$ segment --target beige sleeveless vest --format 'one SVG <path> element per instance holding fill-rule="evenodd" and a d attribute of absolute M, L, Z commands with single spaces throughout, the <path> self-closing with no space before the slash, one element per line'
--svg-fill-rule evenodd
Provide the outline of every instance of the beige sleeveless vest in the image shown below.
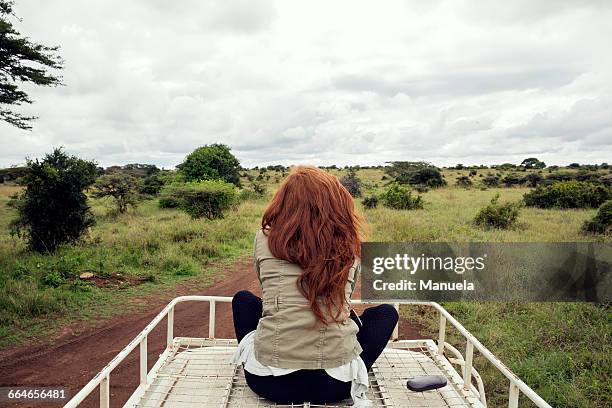
<path fill-rule="evenodd" d="M 330 323 L 326 326 L 318 322 L 307 301 L 298 290 L 296 283 L 303 270 L 299 266 L 274 257 L 270 252 L 267 243 L 267 238 L 260 229 L 255 238 L 255 267 L 261 284 L 263 295 L 263 314 L 256 329 L 255 342 L 255 355 L 258 361 L 265 365 L 281 368 L 314 369 L 322 369 L 338 367 L 356 358 L 362 351 L 356 337 L 359 328 L 349 317 L 349 306 L 345 307 L 345 320 L 341 323 Z M 349 272 L 349 279 L 345 287 L 345 295 L 349 302 L 361 264 L 357 260 Z"/>

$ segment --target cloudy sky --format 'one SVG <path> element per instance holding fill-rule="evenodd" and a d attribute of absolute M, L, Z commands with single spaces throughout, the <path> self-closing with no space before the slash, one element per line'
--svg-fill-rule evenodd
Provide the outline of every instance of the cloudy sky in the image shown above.
<path fill-rule="evenodd" d="M 374 1 L 158 0 L 52 0 L 17 0 L 16 13 L 23 20 L 15 25 L 36 40 L 60 47 L 65 63 L 63 88 L 31 89 L 35 104 L 20 111 L 40 116 L 30 133 L 0 123 L 0 167 L 23 162 L 24 156 L 38 157 L 56 145 L 106 166 L 137 162 L 173 167 L 197 146 L 218 141 L 229 145 L 244 166 L 301 163 L 326 164 L 378 164 L 391 160 L 428 160 L 438 165 L 516 162 L 533 155 L 550 164 L 612 161 L 612 2 L 575 0 L 463 1 Z"/>

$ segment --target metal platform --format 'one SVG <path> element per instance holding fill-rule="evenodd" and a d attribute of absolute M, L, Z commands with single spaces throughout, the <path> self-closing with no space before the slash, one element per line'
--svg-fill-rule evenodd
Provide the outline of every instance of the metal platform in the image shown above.
<path fill-rule="evenodd" d="M 187 338 L 176 338 L 173 350 L 164 360 L 155 378 L 147 390 L 140 398 L 131 400 L 125 407 L 144 408 L 162 407 L 177 408 L 217 406 L 235 408 L 252 407 L 274 407 L 279 406 L 258 396 L 250 390 L 245 381 L 242 367 L 230 364 L 229 361 L 236 347 L 236 340 L 218 340 Z M 435 358 L 436 344 L 432 340 L 396 342 L 396 347 L 386 349 L 371 370 L 369 397 L 375 407 L 413 407 L 426 408 L 471 407 L 484 407 L 475 397 L 466 396 L 462 389 L 462 381 L 445 358 Z M 409 391 L 406 387 L 406 380 L 421 375 L 444 375 L 450 379 L 448 386 L 438 390 L 419 393 Z M 338 405 L 326 405 L 334 407 L 349 407 L 352 401 L 348 400 Z"/>
<path fill-rule="evenodd" d="M 145 329 L 124 348 L 121 352 L 66 404 L 65 408 L 76 408 L 94 389 L 99 388 L 100 408 L 110 407 L 110 384 L 112 371 L 135 349 L 139 346 L 140 358 L 140 384 L 123 407 L 130 408 L 143 407 L 150 408 L 159 407 L 176 408 L 199 407 L 275 407 L 280 406 L 257 396 L 246 384 L 242 367 L 229 362 L 237 346 L 236 339 L 215 339 L 216 304 L 231 302 L 231 297 L 205 296 L 184 296 L 175 299 L 162 310 Z M 465 407 L 482 408 L 487 407 L 484 382 L 473 364 L 475 350 L 509 380 L 508 397 L 508 408 L 518 408 L 520 395 L 524 396 L 540 408 L 552 408 L 543 399 L 513 373 L 439 304 L 432 302 L 401 302 L 405 305 L 430 306 L 439 316 L 439 332 L 437 340 L 398 340 L 397 326 L 387 347 L 369 372 L 369 397 L 375 407 L 398 408 L 402 407 L 429 408 Z M 174 308 L 179 302 L 209 302 L 209 338 L 174 337 Z M 167 346 L 153 367 L 147 367 L 147 337 L 163 319 L 167 319 Z M 407 380 L 420 375 L 443 375 L 449 380 L 445 388 L 424 392 L 411 392 L 406 387 Z M 447 321 L 466 339 L 464 355 L 445 340 Z M 336 405 L 326 405 L 330 407 L 348 407 L 353 402 L 348 400 Z M 305 401 L 303 404 L 289 406 L 313 407 L 318 406 Z M 358 300 L 352 304 L 363 304 Z M 398 309 L 401 303 L 394 303 Z"/>

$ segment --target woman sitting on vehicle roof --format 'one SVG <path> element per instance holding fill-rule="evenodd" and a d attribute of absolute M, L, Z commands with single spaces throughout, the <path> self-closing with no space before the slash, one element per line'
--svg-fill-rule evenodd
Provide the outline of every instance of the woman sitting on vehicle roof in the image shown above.
<path fill-rule="evenodd" d="M 237 292 L 232 301 L 235 332 L 240 345 L 232 361 L 244 365 L 246 381 L 250 388 L 260 396 L 281 404 L 310 402 L 318 405 L 352 398 L 356 406 L 370 406 L 366 394 L 368 383 L 367 372 L 384 349 L 398 320 L 398 313 L 391 305 L 367 308 L 360 317 L 350 310 L 350 301 L 360 269 L 360 250 L 363 221 L 356 211 L 352 197 L 335 176 L 314 167 L 299 166 L 285 179 L 264 213 L 261 230 L 257 232 L 254 245 L 255 267 L 261 285 L 263 300 L 248 291 Z"/>

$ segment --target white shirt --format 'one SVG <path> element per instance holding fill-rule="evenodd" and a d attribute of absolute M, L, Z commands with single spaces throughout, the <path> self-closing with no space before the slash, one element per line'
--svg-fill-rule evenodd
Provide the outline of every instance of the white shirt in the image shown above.
<path fill-rule="evenodd" d="M 360 408 L 370 407 L 373 405 L 366 395 L 368 388 L 368 375 L 366 367 L 360 356 L 341 366 L 333 368 L 325 369 L 326 373 L 334 379 L 345 382 L 351 382 L 351 397 L 353 401 L 353 407 Z M 300 370 L 298 369 L 286 369 L 263 365 L 256 359 L 254 349 L 254 341 L 255 331 L 250 331 L 241 341 L 231 360 L 232 364 L 243 364 L 245 370 L 252 374 L 260 376 L 281 376 Z"/>

